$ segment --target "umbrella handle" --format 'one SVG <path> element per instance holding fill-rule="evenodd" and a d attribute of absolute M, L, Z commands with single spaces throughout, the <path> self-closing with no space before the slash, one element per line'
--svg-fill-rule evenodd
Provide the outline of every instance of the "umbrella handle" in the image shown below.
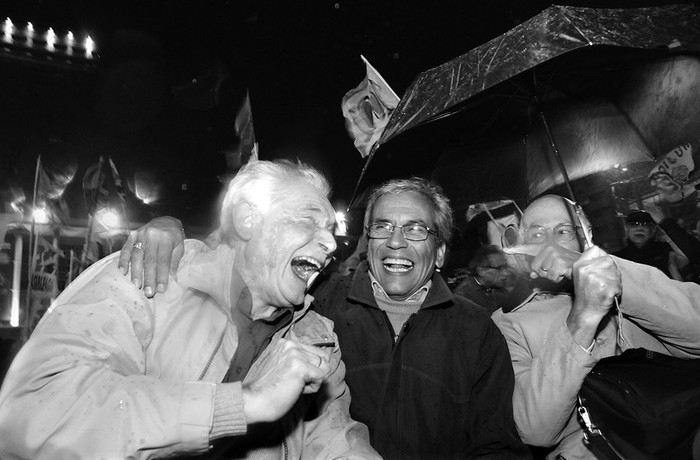
<path fill-rule="evenodd" d="M 584 239 L 585 244 L 583 250 L 588 249 L 594 245 L 590 234 L 584 225 L 583 214 L 583 210 L 581 206 L 576 202 L 573 203 L 574 206 L 575 214 L 578 220 L 578 222 L 583 231 Z"/>

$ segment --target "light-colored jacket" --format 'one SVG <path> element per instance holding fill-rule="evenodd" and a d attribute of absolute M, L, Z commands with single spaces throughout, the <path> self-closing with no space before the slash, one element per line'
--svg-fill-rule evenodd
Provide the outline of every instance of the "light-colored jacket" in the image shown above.
<path fill-rule="evenodd" d="M 566 325 L 566 320 L 572 306 L 572 298 L 566 294 L 553 296 L 540 294 L 508 313 L 498 310 L 492 316 L 508 342 L 515 373 L 514 416 L 520 435 L 525 443 L 538 446 L 557 446 L 547 458 L 555 458 L 559 453 L 568 460 L 596 458 L 583 443 L 583 433 L 575 411 L 578 392 L 584 378 L 600 359 L 618 354 L 626 349 L 640 347 L 684 358 L 700 358 L 700 286 L 693 283 L 684 283 L 671 280 L 656 268 L 614 258 L 622 274 L 623 291 L 620 306 L 621 315 L 612 317 L 597 334 L 595 345 L 590 355 L 575 342 Z"/>
<path fill-rule="evenodd" d="M 40 323 L 11 366 L 0 393 L 0 459 L 141 459 L 206 452 L 209 448 L 216 387 L 226 373 L 239 341 L 230 310 L 246 287 L 232 273 L 234 251 L 224 246 L 209 251 L 201 242 L 189 241 L 176 280 L 171 279 L 167 292 L 149 300 L 118 271 L 116 255 L 101 260 L 67 287 Z M 262 458 L 379 458 L 369 445 L 366 427 L 350 419 L 348 410 L 350 399 L 344 380 L 345 371 L 338 346 L 329 350 L 333 371 L 312 403 L 305 394 L 284 419 L 287 436 L 282 445 L 268 451 L 251 451 L 251 457 L 265 453 Z M 295 313 L 292 323 L 275 334 L 273 341 L 283 337 L 304 343 L 336 340 L 330 321 L 308 310 L 309 298 L 304 309 Z M 227 422 L 237 436 L 247 432 L 240 383 L 235 384 L 233 417 Z M 254 362 L 246 378 L 254 377 L 259 370 Z M 318 407 L 310 417 L 307 407 Z"/>

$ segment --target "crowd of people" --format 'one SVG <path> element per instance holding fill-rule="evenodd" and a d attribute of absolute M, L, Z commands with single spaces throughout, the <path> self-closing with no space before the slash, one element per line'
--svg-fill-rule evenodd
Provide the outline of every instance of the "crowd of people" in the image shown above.
<path fill-rule="evenodd" d="M 592 228 L 586 216 L 569 200 L 552 194 L 537 198 L 524 209 L 514 246 L 485 245 L 476 250 L 468 263 L 468 277 L 451 290 L 440 271 L 448 256 L 454 225 L 450 202 L 437 184 L 422 178 L 392 179 L 374 189 L 366 207 L 362 244 L 338 272 L 322 274 L 336 248 L 334 211 L 329 201 L 330 186 L 321 173 L 307 165 L 285 161 L 252 161 L 242 167 L 229 185 L 220 210 L 220 225 L 207 241 L 186 240 L 178 219 L 161 217 L 131 234 L 121 252 L 97 262 L 62 293 L 15 359 L 0 390 L 0 458 L 155 458 L 169 456 L 207 458 L 386 458 L 391 459 L 522 458 L 575 459 L 596 458 L 585 443 L 576 408 L 577 394 L 585 377 L 600 360 L 637 347 L 687 359 L 700 359 L 700 285 L 691 281 L 700 256 L 700 243 L 671 221 L 638 211 L 627 217 L 628 247 L 613 255 L 592 244 Z M 651 244 L 658 226 L 669 242 Z"/>

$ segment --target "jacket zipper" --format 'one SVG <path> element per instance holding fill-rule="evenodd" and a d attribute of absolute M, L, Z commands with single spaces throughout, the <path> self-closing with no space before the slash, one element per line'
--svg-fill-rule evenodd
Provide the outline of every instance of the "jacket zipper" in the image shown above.
<path fill-rule="evenodd" d="M 400 353 L 400 357 L 401 361 L 399 366 L 400 378 L 400 382 L 404 382 L 404 372 L 403 353 L 398 350 L 399 343 L 400 343 L 407 333 L 408 328 L 407 327 L 413 318 L 418 314 L 413 312 L 402 326 L 401 329 L 397 335 L 392 348 L 392 362 L 396 356 L 396 353 Z M 399 403 L 396 425 L 401 432 L 401 421 L 403 417 L 403 406 Z M 403 392 L 404 390 L 403 385 L 400 384 L 398 391 Z M 398 398 L 399 402 L 403 399 L 401 395 Z"/>
<path fill-rule="evenodd" d="M 226 331 L 225 327 L 215 348 L 208 359 L 204 368 L 202 372 L 197 380 L 202 380 L 206 374 L 216 354 L 220 348 L 223 342 Z"/>

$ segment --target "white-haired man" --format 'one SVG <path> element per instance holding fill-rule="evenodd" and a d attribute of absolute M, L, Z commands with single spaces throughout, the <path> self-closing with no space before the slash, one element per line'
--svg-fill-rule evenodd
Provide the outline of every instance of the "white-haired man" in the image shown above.
<path fill-rule="evenodd" d="M 103 259 L 74 281 L 58 299 L 12 364 L 0 394 L 0 458 L 50 459 L 69 458 L 151 458 L 209 452 L 223 458 L 379 458 L 369 446 L 367 428 L 348 417 L 349 395 L 344 379 L 344 368 L 331 322 L 308 310 L 310 300 L 305 294 L 311 279 L 329 262 L 336 245 L 333 235 L 335 216 L 327 197 L 330 189 L 324 177 L 313 169 L 293 162 L 249 162 L 232 181 L 222 206 L 220 227 L 214 236 L 214 250 L 197 241 L 187 241 L 181 265 L 166 294 L 149 300 L 119 272 L 116 256 Z"/>
<path fill-rule="evenodd" d="M 578 392 L 585 377 L 600 359 L 619 354 L 626 349 L 639 347 L 683 358 L 700 358 L 700 285 L 672 281 L 656 268 L 613 257 L 594 245 L 581 253 L 583 232 L 591 232 L 585 214 L 578 218 L 570 202 L 558 196 L 548 195 L 534 201 L 524 212 L 520 230 L 520 246 L 506 251 L 528 258 L 527 269 L 533 279 L 543 278 L 556 283 L 573 280 L 573 293 L 535 291 L 520 305 L 509 312 L 496 311 L 492 317 L 507 339 L 515 373 L 514 416 L 521 437 L 527 444 L 550 447 L 549 459 L 594 459 L 594 455 L 583 443 L 582 430 L 575 413 Z M 619 297 L 619 314 L 612 308 L 615 297 Z"/>

